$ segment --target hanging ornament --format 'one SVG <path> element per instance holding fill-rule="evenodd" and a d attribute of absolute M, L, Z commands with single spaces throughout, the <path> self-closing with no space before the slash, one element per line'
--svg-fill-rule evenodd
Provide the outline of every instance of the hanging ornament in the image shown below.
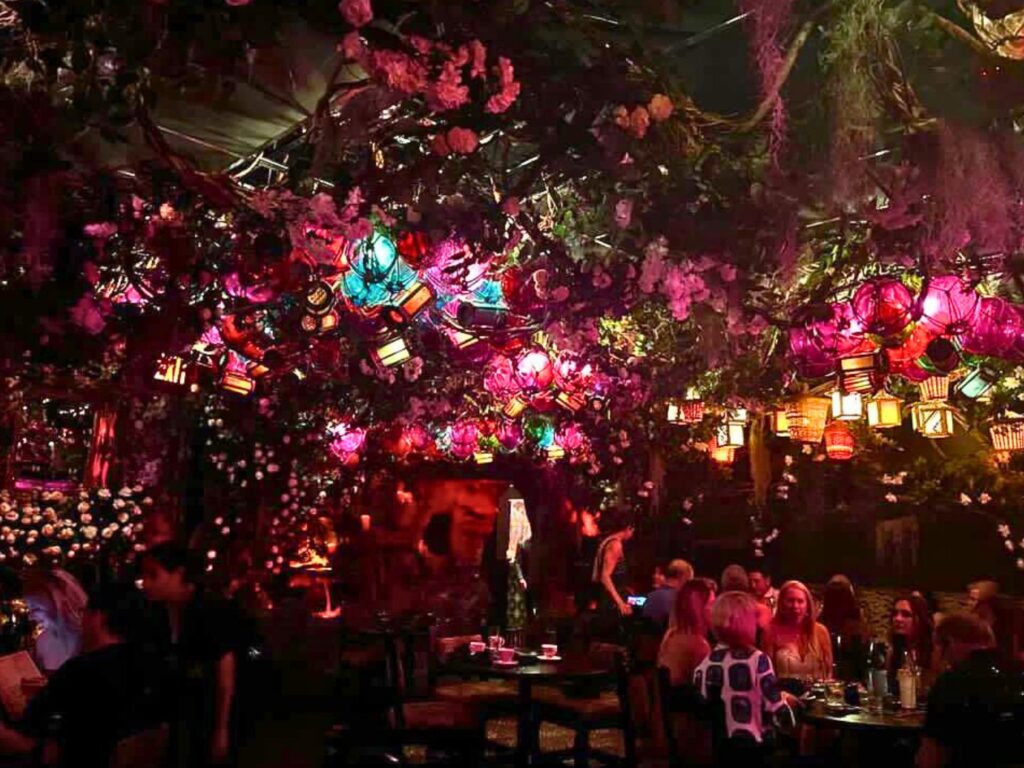
<path fill-rule="evenodd" d="M 818 443 L 822 438 L 831 402 L 829 398 L 805 395 L 796 398 L 788 403 L 786 412 L 790 439 L 802 442 Z"/>
<path fill-rule="evenodd" d="M 525 419 L 523 430 L 524 434 L 540 448 L 546 448 L 553 442 L 554 436 L 554 427 L 548 419 L 540 415 L 532 414 Z"/>
<path fill-rule="evenodd" d="M 998 369 L 983 364 L 969 371 L 956 386 L 957 392 L 968 399 L 977 399 L 986 395 L 999 380 L 1000 376 Z"/>
<path fill-rule="evenodd" d="M 920 383 L 920 396 L 923 401 L 929 401 L 944 402 L 948 400 L 949 388 L 949 378 L 946 376 L 931 376 Z"/>
<path fill-rule="evenodd" d="M 863 324 L 854 314 L 852 307 L 847 303 L 834 303 L 832 307 L 831 316 L 823 320 L 813 321 L 810 326 L 812 338 L 817 346 L 822 352 L 838 358 L 868 354 L 876 348 L 872 341 L 864 337 L 865 330 Z"/>
<path fill-rule="evenodd" d="M 1024 419 L 1005 419 L 996 422 L 989 428 L 994 450 L 1001 452 L 1015 452 L 1024 451 Z"/>
<path fill-rule="evenodd" d="M 485 367 L 483 381 L 485 390 L 495 398 L 503 401 L 512 397 L 520 392 L 520 386 L 517 380 L 513 361 L 503 355 L 497 355 L 490 359 Z"/>
<path fill-rule="evenodd" d="M 479 431 L 476 421 L 466 419 L 458 422 L 451 426 L 450 441 L 450 452 L 456 458 L 460 460 L 468 459 L 477 449 L 478 445 Z"/>
<path fill-rule="evenodd" d="M 826 426 L 823 433 L 826 455 L 833 460 L 849 460 L 854 452 L 855 440 L 849 428 L 842 421 L 833 421 Z"/>
<path fill-rule="evenodd" d="M 955 275 L 945 275 L 931 279 L 923 296 L 921 322 L 937 335 L 961 335 L 971 328 L 979 308 L 979 296 L 972 288 Z"/>
<path fill-rule="evenodd" d="M 880 352 L 871 352 L 866 354 L 844 357 L 839 360 L 840 371 L 839 376 L 840 389 L 844 392 L 871 393 L 878 391 L 884 382 L 886 371 L 885 364 L 887 358 Z"/>
<path fill-rule="evenodd" d="M 331 454 L 348 467 L 359 462 L 359 454 L 365 444 L 366 434 L 366 429 L 354 427 L 346 422 L 340 422 L 329 426 L 328 431 L 329 442 L 328 448 Z"/>
<path fill-rule="evenodd" d="M 870 399 L 867 403 L 867 413 L 869 426 L 876 429 L 884 429 L 897 427 L 902 424 L 902 400 L 884 392 Z"/>
<path fill-rule="evenodd" d="M 790 359 L 800 376 L 807 379 L 822 378 L 830 375 L 835 371 L 836 363 L 834 355 L 822 350 L 815 340 L 810 329 L 803 327 L 794 327 L 788 331 Z"/>
<path fill-rule="evenodd" d="M 523 438 L 523 429 L 521 425 L 518 421 L 504 421 L 497 426 L 496 432 L 496 436 L 502 448 L 506 451 L 514 451 L 519 445 Z"/>
<path fill-rule="evenodd" d="M 517 360 L 515 370 L 516 379 L 523 390 L 536 392 L 546 389 L 554 381 L 554 369 L 548 354 L 542 349 L 535 347 L 523 352 Z"/>
<path fill-rule="evenodd" d="M 910 291 L 898 280 L 886 278 L 869 281 L 858 288 L 853 297 L 851 304 L 854 314 L 867 333 L 885 337 L 897 335 L 903 331 L 910 322 L 914 299 Z"/>
<path fill-rule="evenodd" d="M 923 436 L 932 439 L 942 439 L 952 436 L 954 429 L 954 418 L 952 409 L 946 402 L 940 401 L 915 402 L 911 407 L 912 427 Z"/>
<path fill-rule="evenodd" d="M 1016 341 L 1024 332 L 1024 323 L 1016 307 L 1002 299 L 994 297 L 985 297 L 980 300 L 978 311 L 974 321 L 959 337 L 962 348 L 970 354 L 1003 357 L 1011 353 Z"/>
<path fill-rule="evenodd" d="M 400 236 L 397 242 L 397 250 L 404 260 L 414 269 L 418 269 L 430 256 L 432 248 L 429 236 L 425 233 L 420 231 L 407 231 Z"/>
<path fill-rule="evenodd" d="M 776 408 L 771 411 L 769 415 L 770 421 L 770 429 L 777 437 L 789 437 L 789 425 L 787 411 L 783 408 Z"/>
<path fill-rule="evenodd" d="M 946 338 L 936 338 L 931 341 L 926 348 L 925 355 L 918 363 L 926 369 L 932 369 L 939 374 L 948 374 L 955 370 L 960 364 L 960 354 L 953 342 Z"/>
<path fill-rule="evenodd" d="M 859 420 L 863 414 L 863 400 L 862 395 L 858 392 L 845 393 L 835 390 L 831 396 L 831 407 L 833 419 L 845 421 Z"/>

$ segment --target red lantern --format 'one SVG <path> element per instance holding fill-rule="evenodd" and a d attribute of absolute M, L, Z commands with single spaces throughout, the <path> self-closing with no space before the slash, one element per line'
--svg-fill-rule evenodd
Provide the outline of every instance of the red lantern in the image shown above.
<path fill-rule="evenodd" d="M 516 376 L 519 383 L 525 390 L 540 391 L 550 386 L 554 378 L 554 371 L 552 363 L 547 353 L 542 348 L 533 348 L 524 352 L 516 362 Z"/>
<path fill-rule="evenodd" d="M 910 322 L 914 300 L 912 294 L 902 283 L 894 279 L 877 279 L 864 284 L 855 292 L 852 302 L 853 314 L 859 319 L 867 333 L 883 336 L 891 336 L 902 332 Z"/>
<path fill-rule="evenodd" d="M 844 357 L 865 354 L 873 350 L 876 346 L 869 340 L 864 338 L 864 325 L 854 314 L 851 306 L 847 303 L 837 303 L 832 305 L 832 312 L 830 317 L 824 320 L 813 321 L 810 326 L 811 334 L 817 346 L 822 352 L 835 357 Z"/>
<path fill-rule="evenodd" d="M 833 421 L 826 426 L 824 432 L 824 439 L 826 454 L 830 459 L 842 461 L 849 460 L 854 453 L 855 439 L 847 426 L 842 421 Z"/>
<path fill-rule="evenodd" d="M 977 293 L 955 275 L 944 275 L 931 280 L 923 297 L 921 322 L 938 335 L 961 335 L 970 329 L 977 314 L 980 302 Z"/>
<path fill-rule="evenodd" d="M 425 233 L 408 231 L 402 234 L 397 241 L 397 251 L 407 263 L 414 268 L 418 268 L 426 259 L 432 250 L 430 239 Z"/>

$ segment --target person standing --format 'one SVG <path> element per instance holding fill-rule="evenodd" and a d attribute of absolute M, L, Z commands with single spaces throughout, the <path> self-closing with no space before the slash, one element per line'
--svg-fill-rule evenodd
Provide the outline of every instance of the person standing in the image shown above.
<path fill-rule="evenodd" d="M 673 559 L 663 569 L 664 578 L 662 584 L 655 587 L 653 591 L 648 594 L 642 609 L 642 616 L 660 629 L 665 630 L 668 626 L 676 601 L 679 590 L 692 579 L 694 574 L 692 566 L 686 561 L 682 559 Z"/>
<path fill-rule="evenodd" d="M 631 540 L 635 531 L 635 527 L 629 514 L 623 511 L 603 513 L 601 521 L 608 530 L 614 531 L 602 540 L 596 554 L 592 574 L 592 581 L 600 585 L 599 611 L 606 614 L 613 613 L 623 616 L 632 615 L 632 607 L 627 603 L 625 544 Z"/>

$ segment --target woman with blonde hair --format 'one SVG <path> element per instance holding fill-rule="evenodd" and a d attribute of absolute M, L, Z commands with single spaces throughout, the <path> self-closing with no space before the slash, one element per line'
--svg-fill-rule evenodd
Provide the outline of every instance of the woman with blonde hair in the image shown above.
<path fill-rule="evenodd" d="M 779 677 L 809 677 L 815 679 L 830 679 L 833 672 L 833 656 L 831 639 L 827 628 L 816 621 L 816 611 L 815 602 L 808 588 L 802 582 L 790 580 L 781 586 L 779 593 L 779 606 L 776 614 L 769 624 L 764 634 L 763 649 L 772 659 Z"/>
<path fill-rule="evenodd" d="M 82 617 L 87 601 L 87 595 L 77 580 L 64 570 L 53 569 L 28 574 L 23 591 L 30 618 L 36 628 L 34 655 L 37 664 L 44 673 L 51 673 L 57 670 L 69 659 L 80 654 L 82 642 Z"/>

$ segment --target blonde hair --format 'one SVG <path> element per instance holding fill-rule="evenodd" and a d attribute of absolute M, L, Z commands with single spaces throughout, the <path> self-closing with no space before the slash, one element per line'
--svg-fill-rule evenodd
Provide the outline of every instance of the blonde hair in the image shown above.
<path fill-rule="evenodd" d="M 815 643 L 815 630 L 817 610 L 814 598 L 808 587 L 800 581 L 794 580 L 789 580 L 782 585 L 779 590 L 779 605 L 782 606 L 784 593 L 789 589 L 796 589 L 804 594 L 807 606 L 806 614 L 800 623 L 801 647 L 801 653 L 805 653 L 809 648 L 820 652 Z M 772 621 L 773 625 L 780 623 L 781 612 L 777 612 Z"/>
<path fill-rule="evenodd" d="M 76 579 L 66 571 L 59 569 L 31 573 L 26 579 L 24 590 L 25 598 L 42 597 L 49 601 L 52 611 L 51 617 L 54 622 L 53 630 L 65 634 L 80 635 L 82 618 L 87 602 L 87 595 Z"/>
<path fill-rule="evenodd" d="M 694 575 L 694 571 L 692 565 L 684 559 L 674 559 L 669 562 L 664 571 L 664 575 L 668 578 L 677 579 L 681 579 L 684 584 L 693 579 Z"/>
<path fill-rule="evenodd" d="M 753 597 L 746 592 L 730 591 L 725 592 L 716 599 L 711 610 L 711 627 L 716 638 L 721 642 L 732 647 L 750 647 L 755 645 L 757 626 L 757 605 Z"/>

